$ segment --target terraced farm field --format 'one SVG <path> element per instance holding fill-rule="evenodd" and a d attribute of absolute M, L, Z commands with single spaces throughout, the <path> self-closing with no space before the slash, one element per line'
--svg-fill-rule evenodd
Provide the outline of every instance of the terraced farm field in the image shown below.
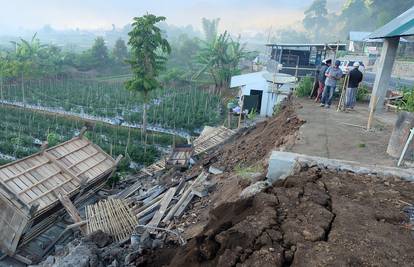
<path fill-rule="evenodd" d="M 0 105 L 0 164 L 6 163 L 10 161 L 30 155 L 40 150 L 41 141 L 48 140 L 50 145 L 54 145 L 60 142 L 63 142 L 77 135 L 82 127 L 87 126 L 89 130 L 86 135 L 90 139 L 101 147 L 107 152 L 115 156 L 119 154 L 128 155 L 124 163 L 125 166 L 131 161 L 139 165 L 152 163 L 156 158 L 160 156 L 161 151 L 171 145 L 173 141 L 173 136 L 171 135 L 153 132 L 149 132 L 147 152 L 144 156 L 144 149 L 140 130 L 130 128 L 114 126 L 99 122 L 86 121 L 79 118 L 48 114 L 43 112 L 36 112 L 26 109 Z M 177 142 L 185 142 L 181 138 L 175 137 Z"/>

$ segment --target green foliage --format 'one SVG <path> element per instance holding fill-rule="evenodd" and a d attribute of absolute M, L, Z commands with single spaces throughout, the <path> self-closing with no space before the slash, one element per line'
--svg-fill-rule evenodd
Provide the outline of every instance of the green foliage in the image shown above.
<path fill-rule="evenodd" d="M 297 86 L 295 93 L 298 97 L 305 97 L 309 96 L 313 88 L 313 79 L 310 77 L 306 77 L 302 78 Z"/>
<path fill-rule="evenodd" d="M 274 116 L 278 115 L 281 110 L 282 106 L 281 103 L 279 103 L 275 105 L 274 104 L 273 111 L 272 115 Z"/>
<path fill-rule="evenodd" d="M 205 37 L 206 42 L 212 42 L 216 39 L 218 32 L 218 27 L 220 20 L 220 18 L 212 19 L 210 20 L 206 18 L 202 18 L 202 24 L 203 30 Z"/>
<path fill-rule="evenodd" d="M 116 42 L 114 47 L 112 51 L 112 57 L 113 57 L 115 62 L 122 65 L 125 64 L 125 60 L 126 60 L 128 56 L 128 52 L 127 47 L 124 40 L 120 38 L 116 40 Z"/>
<path fill-rule="evenodd" d="M 160 73 L 164 68 L 167 59 L 165 54 L 169 54 L 171 50 L 169 43 L 162 35 L 161 29 L 155 25 L 167 18 L 163 17 L 158 17 L 152 14 L 148 14 L 141 17 L 134 17 L 133 28 L 128 34 L 130 38 L 128 43 L 131 47 L 131 59 L 127 61 L 131 66 L 131 69 L 133 74 L 133 78 L 125 83 L 127 89 L 135 93 L 139 93 L 143 98 L 144 103 L 143 120 L 143 130 L 146 135 L 147 119 L 146 112 L 149 99 L 149 92 L 150 92 L 160 87 L 158 77 Z"/>
<path fill-rule="evenodd" d="M 366 99 L 365 98 L 369 93 L 368 86 L 364 85 L 361 85 L 357 90 L 356 100 L 358 101 L 362 101 Z"/>
<path fill-rule="evenodd" d="M 254 108 L 247 114 L 247 118 L 250 120 L 254 120 L 257 116 L 257 112 L 256 108 Z"/>
<path fill-rule="evenodd" d="M 60 141 L 60 139 L 59 135 L 53 132 L 52 132 L 47 135 L 47 141 L 49 146 L 52 147 L 58 145 Z"/>
<path fill-rule="evenodd" d="M 322 34 L 326 31 L 324 29 L 328 21 L 327 17 L 328 13 L 326 5 L 327 5 L 327 0 L 314 0 L 311 5 L 304 13 L 305 16 L 303 20 L 303 24 L 304 26 L 315 40 L 321 38 Z"/>
<path fill-rule="evenodd" d="M 167 59 L 164 55 L 170 53 L 171 49 L 169 43 L 162 35 L 160 28 L 155 25 L 157 23 L 166 19 L 165 17 L 158 17 L 152 14 L 148 14 L 141 17 L 135 17 L 132 25 L 133 27 L 132 31 L 128 34 L 130 38 L 128 43 L 131 47 L 131 58 L 127 61 L 131 66 L 133 77 L 134 78 L 126 82 L 126 88 L 131 91 L 141 93 L 144 97 L 144 101 L 148 101 L 146 98 L 149 92 L 160 87 L 157 77 L 164 68 Z"/>
<path fill-rule="evenodd" d="M 40 146 L 34 142 L 34 139 L 45 140 L 49 141 L 50 146 L 54 145 L 51 140 L 52 136 L 56 143 L 57 135 L 59 138 L 59 142 L 64 142 L 74 137 L 85 124 L 82 120 L 50 115 L 43 113 L 39 113 L 22 109 L 4 106 L 0 106 L 0 133 L 0 153 L 21 158 L 30 155 L 39 151 Z M 89 130 L 86 132 L 86 136 L 108 153 L 112 153 L 114 157 L 120 154 L 124 154 L 126 146 L 128 146 L 129 159 L 139 164 L 147 165 L 153 162 L 160 155 L 155 146 L 167 147 L 172 144 L 172 136 L 170 135 L 150 132 L 148 138 L 147 154 L 144 156 L 144 146 L 140 140 L 141 132 L 136 129 L 131 129 L 130 133 L 126 127 L 116 127 L 101 123 L 93 123 L 88 125 Z M 175 137 L 180 142 L 184 142 L 183 138 Z M 53 134 L 46 135 L 46 129 Z M 128 137 L 130 135 L 130 141 L 128 145 Z M 129 163 L 126 167 L 129 169 Z"/>
<path fill-rule="evenodd" d="M 202 74 L 207 74 L 214 82 L 216 88 L 228 88 L 230 83 L 231 77 L 240 73 L 239 62 L 249 54 L 246 50 L 244 45 L 240 44 L 239 40 L 236 41 L 231 38 L 227 31 L 221 34 L 210 42 L 204 42 L 204 43 L 200 51 L 197 55 L 197 61 L 200 66 L 200 71 L 195 76 L 196 80 L 200 78 Z"/>
<path fill-rule="evenodd" d="M 410 88 L 412 89 L 404 89 L 403 92 L 403 98 L 397 104 L 398 108 L 401 110 L 410 112 L 414 112 L 414 88 Z"/>

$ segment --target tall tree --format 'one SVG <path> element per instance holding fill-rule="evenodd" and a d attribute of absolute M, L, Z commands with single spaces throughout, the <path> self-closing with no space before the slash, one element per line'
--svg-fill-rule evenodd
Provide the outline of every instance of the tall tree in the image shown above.
<path fill-rule="evenodd" d="M 311 5 L 304 13 L 305 16 L 303 20 L 303 24 L 304 26 L 312 36 L 316 40 L 322 38 L 322 33 L 326 28 L 328 21 L 327 14 L 328 16 L 328 11 L 326 6 L 327 4 L 327 0 L 314 0 Z"/>
<path fill-rule="evenodd" d="M 121 64 L 125 61 L 128 55 L 127 47 L 124 40 L 120 38 L 116 40 L 112 53 L 112 55 L 116 63 Z"/>
<path fill-rule="evenodd" d="M 240 60 L 246 57 L 249 53 L 245 50 L 245 46 L 240 44 L 239 40 L 234 41 L 226 31 L 222 34 L 221 34 L 211 42 L 205 42 L 204 45 L 197 56 L 197 60 L 201 67 L 199 71 L 195 76 L 196 79 L 207 72 L 214 82 L 217 89 L 228 88 L 232 76 L 240 72 L 239 67 Z"/>
<path fill-rule="evenodd" d="M 161 21 L 163 21 L 167 18 L 161 16 L 157 16 L 150 14 L 148 14 L 141 17 L 135 17 L 132 26 L 132 30 L 128 33 L 129 37 L 128 43 L 131 48 L 131 58 L 127 61 L 131 66 L 133 77 L 132 79 L 126 82 L 126 88 L 131 91 L 138 93 L 142 96 L 144 101 L 143 110 L 143 130 L 145 137 L 145 145 L 147 138 L 147 104 L 149 100 L 149 93 L 161 86 L 157 78 L 159 77 L 160 71 L 164 69 L 167 60 L 166 55 L 171 53 L 171 49 L 169 43 L 162 35 L 160 28 L 156 24 Z"/>
<path fill-rule="evenodd" d="M 108 64 L 109 60 L 108 48 L 107 47 L 103 38 L 104 37 L 97 37 L 94 43 L 89 52 L 91 57 L 92 63 L 96 68 L 104 67 Z"/>
<path fill-rule="evenodd" d="M 218 27 L 220 20 L 220 18 L 212 19 L 210 20 L 206 18 L 202 18 L 202 23 L 203 31 L 205 36 L 205 40 L 208 42 L 212 42 L 213 40 L 217 38 L 218 32 Z"/>

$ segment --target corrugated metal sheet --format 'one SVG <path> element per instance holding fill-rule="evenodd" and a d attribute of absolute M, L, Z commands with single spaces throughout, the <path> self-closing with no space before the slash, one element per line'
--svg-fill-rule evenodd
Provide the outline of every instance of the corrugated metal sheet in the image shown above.
<path fill-rule="evenodd" d="M 378 29 L 369 36 L 370 39 L 387 38 L 405 36 L 414 35 L 414 6 L 408 10 L 391 21 L 382 27 Z"/>

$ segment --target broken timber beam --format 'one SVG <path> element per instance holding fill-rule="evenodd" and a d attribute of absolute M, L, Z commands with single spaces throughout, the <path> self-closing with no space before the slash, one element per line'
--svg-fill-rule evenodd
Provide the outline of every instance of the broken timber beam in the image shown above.
<path fill-rule="evenodd" d="M 155 214 L 154 216 L 148 225 L 151 226 L 156 227 L 158 226 L 168 207 L 175 194 L 177 188 L 175 187 L 171 187 L 164 196 L 161 201 L 160 208 Z"/>
<path fill-rule="evenodd" d="M 56 190 L 57 192 L 57 196 L 59 200 L 74 222 L 75 224 L 82 223 L 83 221 L 78 211 L 69 198 L 69 197 L 60 190 Z M 84 226 L 85 225 L 80 225 L 79 227 L 83 235 L 86 235 L 86 230 Z"/>
<path fill-rule="evenodd" d="M 198 184 L 206 179 L 208 175 L 209 174 L 203 171 L 197 178 L 194 182 L 183 194 L 180 199 L 175 205 L 175 206 L 171 208 L 171 209 L 164 219 L 163 218 L 162 222 L 168 224 L 171 219 L 180 207 L 185 201 L 190 193 L 192 192 L 193 186 Z"/>

